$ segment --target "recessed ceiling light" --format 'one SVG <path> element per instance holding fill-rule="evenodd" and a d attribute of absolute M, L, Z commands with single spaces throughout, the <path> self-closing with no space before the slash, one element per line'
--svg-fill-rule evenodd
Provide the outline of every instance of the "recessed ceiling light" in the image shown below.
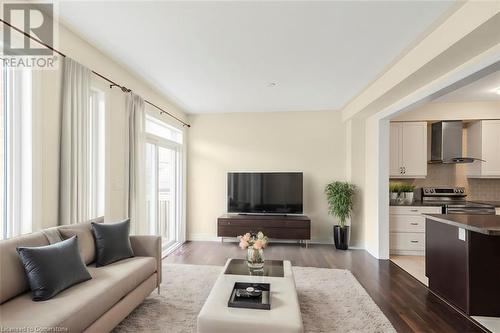
<path fill-rule="evenodd" d="M 496 94 L 500 95 L 500 87 L 497 87 L 499 88 L 495 89 Z"/>
<path fill-rule="evenodd" d="M 274 87 L 278 84 L 275 82 L 270 82 L 269 84 L 268 82 L 268 87 Z"/>

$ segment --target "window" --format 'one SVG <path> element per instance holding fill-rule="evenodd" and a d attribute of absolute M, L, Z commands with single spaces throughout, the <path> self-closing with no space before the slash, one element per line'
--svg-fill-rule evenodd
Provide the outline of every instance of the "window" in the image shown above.
<path fill-rule="evenodd" d="M 1 67 L 0 80 L 0 234 L 0 239 L 8 238 L 36 230 L 40 227 L 38 210 L 41 206 L 40 194 L 43 169 L 40 169 L 40 149 L 35 148 L 40 144 L 38 136 L 40 123 L 38 119 L 39 115 L 35 109 L 38 104 L 33 98 L 37 98 L 36 89 L 39 83 L 37 74 L 28 69 L 14 69 Z M 88 132 L 88 139 L 85 146 L 87 165 L 86 169 L 88 182 L 85 192 L 88 196 L 80 202 L 85 205 L 89 219 L 104 215 L 105 193 L 105 102 L 104 93 L 96 89 L 92 89 L 90 94 L 88 116 L 86 121 Z"/>
<path fill-rule="evenodd" d="M 104 216 L 105 194 L 105 103 L 104 92 L 92 88 L 90 96 L 90 106 L 88 123 L 89 125 L 89 137 L 88 143 L 89 151 L 88 157 L 89 182 L 90 180 L 88 195 L 88 217 L 93 218 Z"/>
<path fill-rule="evenodd" d="M 175 143 L 182 144 L 183 137 L 183 133 L 178 129 L 168 125 L 162 121 L 158 119 L 148 115 L 146 118 L 146 122 L 145 127 L 146 132 L 155 136 Z"/>
<path fill-rule="evenodd" d="M 168 125 L 160 120 L 147 115 L 145 126 L 147 137 L 145 151 L 146 161 L 145 165 L 146 173 L 146 182 L 145 186 L 146 200 L 145 205 L 147 226 L 149 233 L 162 236 L 162 244 L 165 252 L 180 242 L 182 225 L 182 158 L 181 160 L 183 135 L 182 131 L 174 127 Z"/>
<path fill-rule="evenodd" d="M 0 118 L 1 147 L 0 154 L 2 161 L 0 169 L 1 173 L 1 220 L 1 239 L 32 232 L 32 201 L 33 197 L 32 184 L 33 173 L 32 166 L 33 152 L 32 147 L 33 143 L 32 128 L 32 72 L 27 69 L 16 69 L 2 68 L 2 77 L 0 86 L 2 90 L 2 114 Z"/>

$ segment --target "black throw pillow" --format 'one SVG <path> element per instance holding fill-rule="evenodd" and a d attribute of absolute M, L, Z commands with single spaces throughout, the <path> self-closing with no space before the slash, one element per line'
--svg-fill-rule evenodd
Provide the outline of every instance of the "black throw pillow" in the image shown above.
<path fill-rule="evenodd" d="M 94 235 L 96 247 L 96 267 L 107 265 L 122 259 L 129 258 L 134 256 L 129 237 L 130 220 L 128 219 L 121 222 L 109 224 L 105 223 L 92 223 L 92 230 Z"/>
<path fill-rule="evenodd" d="M 38 247 L 17 247 L 17 251 L 25 268 L 32 293 L 32 301 L 41 301 L 48 300 L 69 287 L 92 278 L 81 259 L 76 235 L 66 240 L 54 244 Z"/>

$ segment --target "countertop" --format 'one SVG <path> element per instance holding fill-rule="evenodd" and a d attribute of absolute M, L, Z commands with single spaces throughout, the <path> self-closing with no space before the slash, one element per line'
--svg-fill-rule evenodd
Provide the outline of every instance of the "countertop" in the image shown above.
<path fill-rule="evenodd" d="M 490 201 L 474 200 L 468 200 L 471 202 L 486 204 L 487 204 L 497 207 L 495 208 L 500 208 L 500 201 Z"/>
<path fill-rule="evenodd" d="M 438 222 L 444 223 L 468 230 L 488 235 L 500 236 L 500 215 L 480 215 L 458 214 L 423 214 L 424 217 L 431 219 Z"/>
<path fill-rule="evenodd" d="M 430 202 L 425 202 L 418 200 L 416 200 L 411 203 L 399 203 L 395 201 L 391 200 L 390 201 L 390 206 L 401 206 L 416 207 L 420 206 L 435 207 L 440 207 L 443 205 L 442 204 Z"/>
<path fill-rule="evenodd" d="M 395 201 L 391 200 L 390 201 L 390 206 L 421 206 L 436 207 L 440 207 L 443 205 L 442 204 L 430 202 L 425 202 L 418 200 L 416 200 L 411 203 L 399 203 Z M 472 200 L 468 200 L 466 201 L 471 202 L 485 204 L 491 205 L 495 207 L 500 208 L 500 201 L 492 201 Z"/>

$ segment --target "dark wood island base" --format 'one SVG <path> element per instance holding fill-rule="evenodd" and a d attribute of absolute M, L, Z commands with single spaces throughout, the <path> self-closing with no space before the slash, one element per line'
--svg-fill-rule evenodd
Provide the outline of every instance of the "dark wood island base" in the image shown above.
<path fill-rule="evenodd" d="M 297 240 L 304 241 L 307 248 L 307 242 L 311 237 L 311 221 L 307 216 L 287 215 L 248 215 L 226 214 L 218 217 L 217 234 L 218 237 L 236 237 L 244 234 L 248 232 L 256 232 L 261 231 L 270 238 L 275 239 Z"/>
<path fill-rule="evenodd" d="M 500 216 L 432 215 L 426 215 L 426 255 L 425 259 L 426 275 L 429 279 L 429 289 L 461 310 L 469 316 L 477 316 L 500 317 L 500 236 L 498 232 L 500 225 Z"/>

